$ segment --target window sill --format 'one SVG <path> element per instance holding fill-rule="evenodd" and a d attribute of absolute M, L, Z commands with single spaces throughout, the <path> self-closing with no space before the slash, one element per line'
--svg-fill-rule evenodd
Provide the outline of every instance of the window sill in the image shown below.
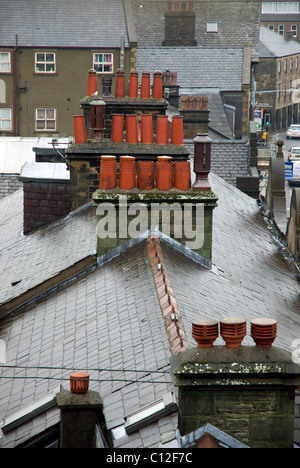
<path fill-rule="evenodd" d="M 33 76 L 58 76 L 60 75 L 56 72 L 35 72 L 34 71 Z"/>

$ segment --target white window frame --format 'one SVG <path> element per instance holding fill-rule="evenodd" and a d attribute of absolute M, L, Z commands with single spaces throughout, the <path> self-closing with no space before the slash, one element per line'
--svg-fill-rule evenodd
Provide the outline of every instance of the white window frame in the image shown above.
<path fill-rule="evenodd" d="M 264 2 L 263 0 L 262 5 L 262 9 L 261 7 L 262 14 L 266 14 L 270 13 L 275 14 L 299 13 L 300 13 L 300 2 L 285 2 L 281 1 L 277 2 Z"/>
<path fill-rule="evenodd" d="M 279 24 L 278 27 L 278 34 L 284 36 L 284 26 L 283 24 Z"/>
<path fill-rule="evenodd" d="M 293 33 L 293 37 L 297 37 L 297 26 L 298 25 L 295 24 L 291 25 L 291 32 Z"/>
<path fill-rule="evenodd" d="M 274 24 L 270 24 L 269 23 L 268 28 L 270 31 L 274 31 Z"/>
<path fill-rule="evenodd" d="M 208 21 L 206 24 L 206 29 L 207 33 L 218 33 L 218 23 L 214 21 Z"/>
<path fill-rule="evenodd" d="M 12 131 L 12 110 L 13 109 L 9 108 L 0 107 L 0 132 L 5 132 Z M 8 122 L 9 124 L 9 126 L 4 128 L 3 125 L 4 122 Z M 8 116 L 5 116 L 3 112 L 4 111 L 8 111 Z"/>
<path fill-rule="evenodd" d="M 114 58 L 113 53 L 105 52 L 96 52 L 94 53 L 93 54 L 93 68 L 95 69 L 97 73 L 102 74 L 112 74 L 114 71 Z M 103 57 L 103 61 L 99 60 L 98 56 L 102 56 Z M 110 57 L 110 60 L 107 58 Z"/>
<path fill-rule="evenodd" d="M 38 132 L 55 132 L 57 127 L 57 121 L 56 119 L 57 115 L 57 111 L 55 107 L 36 107 L 35 112 L 35 130 Z M 53 117 L 52 119 L 49 112 L 53 112 Z M 45 125 L 41 126 L 41 124 L 43 121 Z M 51 126 L 51 123 L 54 123 L 54 126 Z M 40 124 L 37 123 L 40 122 Z"/>
<path fill-rule="evenodd" d="M 11 71 L 11 53 L 7 51 L 3 51 L 1 52 L 0 53 L 0 73 L 10 73 Z M 8 54 L 8 60 L 6 60 L 3 58 L 1 58 Z M 9 69 L 5 69 L 5 66 L 9 67 L 7 68 Z"/>
<path fill-rule="evenodd" d="M 35 52 L 35 73 L 40 74 L 52 74 L 56 73 L 56 53 L 54 52 L 46 52 L 38 51 L 40 52 Z M 43 60 L 38 60 L 38 55 L 43 55 Z M 54 60 L 48 60 L 47 56 L 52 56 Z M 44 66 L 44 70 L 37 68 L 42 65 Z M 50 65 L 52 69 L 49 68 L 49 64 Z"/>

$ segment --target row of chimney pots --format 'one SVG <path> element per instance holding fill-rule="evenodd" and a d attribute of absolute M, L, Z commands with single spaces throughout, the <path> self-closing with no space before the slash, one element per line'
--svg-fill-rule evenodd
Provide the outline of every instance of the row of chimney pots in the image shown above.
<path fill-rule="evenodd" d="M 128 114 L 126 117 L 126 139 L 127 143 L 138 143 L 139 139 L 139 128 L 141 131 L 141 142 L 147 144 L 152 144 L 154 140 L 153 133 L 152 114 L 145 114 L 141 115 L 141 122 L 138 124 L 138 119 L 136 114 Z M 163 95 L 163 76 L 161 72 L 157 70 L 153 74 L 152 97 L 151 94 L 150 71 L 144 70 L 142 74 L 140 97 L 143 99 L 162 99 Z M 156 144 L 164 145 L 169 142 L 168 127 L 168 117 L 160 114 L 157 118 Z M 177 145 L 183 145 L 183 117 L 178 115 L 172 118 L 171 143 Z M 74 115 L 74 129 L 75 143 L 79 144 L 87 142 L 87 134 L 85 126 L 85 120 L 83 115 Z M 113 114 L 112 131 L 111 139 L 115 142 L 123 142 L 124 115 L 120 114 Z M 118 69 L 116 73 L 116 85 L 115 98 L 121 98 L 125 97 L 125 78 L 123 69 Z M 138 72 L 132 69 L 130 73 L 129 98 L 138 98 L 139 88 L 139 83 Z M 92 96 L 97 94 L 97 74 L 95 70 L 91 68 L 88 75 L 88 96 Z"/>
<path fill-rule="evenodd" d="M 243 340 L 247 333 L 246 328 L 246 319 L 239 317 L 230 317 L 220 321 L 220 325 L 216 320 L 205 320 L 207 319 L 198 320 L 192 323 L 192 335 L 196 342 L 199 348 L 208 348 L 213 346 L 213 344 L 219 335 L 219 324 L 220 326 L 220 336 L 225 340 L 226 347 L 233 348 L 239 348 L 241 345 Z M 271 346 L 277 335 L 277 321 L 273 319 L 261 318 L 251 320 L 251 329 L 250 333 L 257 347 L 266 348 Z"/>
<path fill-rule="evenodd" d="M 102 190 L 107 190 L 116 188 L 118 183 L 120 189 L 130 190 L 137 187 L 142 190 L 153 190 L 155 187 L 159 190 L 166 191 L 170 190 L 174 187 L 179 190 L 188 190 L 191 186 L 191 174 L 189 161 L 176 161 L 173 168 L 173 158 L 169 156 L 158 156 L 156 162 L 152 161 L 138 161 L 138 169 L 136 178 L 136 161 L 134 156 L 120 156 L 119 179 L 117 182 L 117 168 L 116 156 L 110 155 L 102 155 L 101 160 L 99 188 Z"/>
<path fill-rule="evenodd" d="M 137 114 L 127 114 L 125 117 L 124 114 L 112 114 L 112 126 L 111 141 L 118 143 L 122 143 L 124 139 L 124 121 L 126 118 L 126 142 L 132 144 L 136 144 L 140 141 L 144 144 L 154 144 L 153 123 L 153 119 L 152 114 L 144 114 L 140 115 L 140 122 L 139 124 Z M 156 138 L 156 143 L 160 145 L 165 145 L 169 143 L 169 124 L 167 115 L 157 115 Z M 171 131 L 171 144 L 182 146 L 183 144 L 183 117 L 179 115 L 172 116 Z M 87 142 L 87 134 L 84 115 L 73 116 L 74 122 L 74 135 L 76 144 L 81 144 Z"/>
<path fill-rule="evenodd" d="M 162 99 L 163 95 L 163 76 L 161 71 L 157 70 L 153 73 L 152 94 L 152 98 L 157 99 Z M 151 73 L 147 69 L 142 72 L 140 95 L 141 99 L 149 99 L 151 96 L 151 79 L 150 81 Z M 115 98 L 125 98 L 125 77 L 124 70 L 121 68 L 116 71 L 116 81 Z M 139 81 L 138 72 L 134 69 L 130 71 L 129 92 L 129 98 L 137 98 L 139 93 Z M 95 70 L 91 69 L 88 74 L 88 96 L 93 96 L 98 90 L 97 74 Z"/>

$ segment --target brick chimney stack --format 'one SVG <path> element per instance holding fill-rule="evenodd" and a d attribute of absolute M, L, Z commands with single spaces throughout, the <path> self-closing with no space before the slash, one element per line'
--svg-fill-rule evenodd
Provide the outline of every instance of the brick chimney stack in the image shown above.
<path fill-rule="evenodd" d="M 26 162 L 22 169 L 19 179 L 23 184 L 23 232 L 26 234 L 35 229 L 68 214 L 70 210 L 70 173 L 67 169 L 65 164 L 61 163 L 34 163 Z"/>

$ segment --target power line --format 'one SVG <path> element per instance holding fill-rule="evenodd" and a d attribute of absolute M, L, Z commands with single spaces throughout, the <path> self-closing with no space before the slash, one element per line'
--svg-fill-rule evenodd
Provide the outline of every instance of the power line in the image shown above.
<path fill-rule="evenodd" d="M 163 383 L 168 384 L 172 384 L 175 382 L 171 381 L 161 381 L 163 380 L 158 381 L 152 380 L 120 379 L 89 379 L 89 382 L 118 382 L 141 383 L 161 384 Z M 19 379 L 32 379 L 37 380 L 35 379 L 44 380 L 68 381 L 71 379 L 67 378 L 50 377 L 30 376 L 0 376 L 0 379 L 10 379 L 14 380 Z M 145 377 L 146 376 L 142 377 L 141 378 L 141 379 Z"/>
<path fill-rule="evenodd" d="M 172 384 L 174 381 L 165 381 L 161 380 L 159 381 L 151 379 L 149 380 L 140 380 L 145 379 L 147 375 L 152 374 L 170 374 L 170 370 L 155 370 L 133 369 L 127 369 L 93 368 L 89 368 L 87 372 L 93 371 L 100 372 L 127 372 L 147 374 L 136 379 L 115 378 L 93 379 L 89 379 L 90 382 L 116 382 L 139 383 L 161 383 Z M 70 371 L 74 372 L 74 368 L 67 367 L 49 366 L 30 366 L 12 365 L 0 364 L 0 368 L 7 369 L 20 369 L 27 370 L 53 370 Z M 50 380 L 69 381 L 69 376 L 68 378 L 62 377 L 44 377 L 36 375 L 32 376 L 13 376 L 1 375 L 0 379 L 9 379 L 13 380 L 18 379 L 29 379 Z"/>
<path fill-rule="evenodd" d="M 0 368 L 20 369 L 33 370 L 31 369 L 61 370 L 65 370 L 74 372 L 75 368 L 76 367 L 72 367 L 48 366 L 30 366 L 12 365 L 0 364 Z M 150 374 L 157 373 L 170 373 L 170 370 L 156 370 L 134 369 L 128 369 L 120 368 L 122 369 L 100 368 L 90 368 L 86 370 L 89 371 L 96 371 L 100 372 L 104 371 L 115 372 L 133 372 Z M 168 363 L 167 366 L 169 365 Z"/>

